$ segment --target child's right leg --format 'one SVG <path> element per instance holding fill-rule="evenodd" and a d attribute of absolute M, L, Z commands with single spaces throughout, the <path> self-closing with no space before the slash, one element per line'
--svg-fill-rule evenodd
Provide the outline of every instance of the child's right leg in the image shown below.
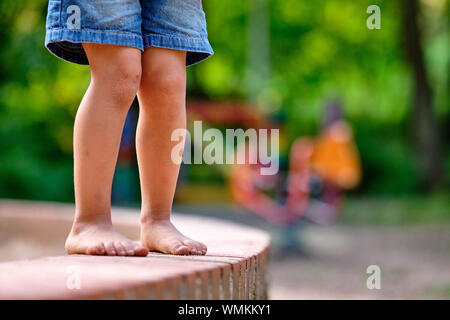
<path fill-rule="evenodd" d="M 91 82 L 77 112 L 74 130 L 74 173 L 76 210 L 75 217 L 71 232 L 66 242 L 66 251 L 70 254 L 144 255 L 148 253 L 147 249 L 116 232 L 112 228 L 110 208 L 112 182 L 120 143 L 121 135 L 126 115 L 139 87 L 141 75 L 141 51 L 134 48 L 87 43 L 83 44 L 91 69 Z"/>

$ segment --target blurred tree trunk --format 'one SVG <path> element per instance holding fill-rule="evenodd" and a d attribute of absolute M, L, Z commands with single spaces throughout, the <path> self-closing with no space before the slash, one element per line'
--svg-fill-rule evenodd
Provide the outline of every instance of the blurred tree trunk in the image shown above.
<path fill-rule="evenodd" d="M 443 186 L 444 180 L 441 143 L 440 141 L 438 125 L 434 114 L 432 92 L 425 65 L 418 22 L 418 18 L 420 7 L 418 0 L 403 0 L 404 20 L 404 27 L 405 47 L 407 58 L 413 72 L 415 89 L 414 87 L 412 118 L 412 126 L 414 142 L 418 152 L 423 174 L 423 185 L 428 189 L 433 189 Z"/>

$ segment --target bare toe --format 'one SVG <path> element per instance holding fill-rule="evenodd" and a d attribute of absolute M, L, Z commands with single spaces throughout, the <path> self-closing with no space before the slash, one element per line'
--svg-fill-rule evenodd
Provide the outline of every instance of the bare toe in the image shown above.
<path fill-rule="evenodd" d="M 147 256 L 149 251 L 148 250 L 148 249 L 139 245 L 135 245 L 134 249 L 133 247 L 134 253 L 137 256 Z"/>
<path fill-rule="evenodd" d="M 103 244 L 102 242 L 98 244 L 88 247 L 87 252 L 87 254 L 92 255 L 101 255 L 105 254 L 105 249 Z"/>
<path fill-rule="evenodd" d="M 131 256 L 136 254 L 135 243 L 113 230 L 112 225 L 104 224 L 78 222 L 74 224 L 66 242 L 66 250 L 68 254 L 78 254 L 101 255 L 108 254 L 106 255 L 113 256 L 117 255 L 124 256 L 129 255 Z M 147 250 L 139 245 L 139 255 L 147 255 Z"/>
<path fill-rule="evenodd" d="M 201 243 L 198 243 L 197 250 L 199 255 L 205 255 L 207 250 L 206 246 Z"/>
<path fill-rule="evenodd" d="M 116 250 L 112 242 L 107 242 L 109 243 L 106 243 L 105 247 L 107 254 L 107 255 L 111 256 L 115 256 L 116 254 Z"/>
<path fill-rule="evenodd" d="M 202 250 L 198 243 L 195 241 L 189 239 L 185 239 L 183 242 L 184 244 L 190 248 L 190 253 L 196 255 L 200 255 L 202 254 Z"/>
<path fill-rule="evenodd" d="M 186 237 L 174 227 L 170 220 L 159 220 L 148 223 L 141 224 L 141 243 L 150 250 L 171 254 L 182 255 L 194 254 L 192 255 L 202 255 L 206 253 L 206 247 L 199 243 Z"/>
<path fill-rule="evenodd" d="M 202 255 L 205 255 L 207 251 L 207 249 L 206 245 L 202 244 L 204 243 L 199 243 L 200 248 Z"/>
<path fill-rule="evenodd" d="M 191 252 L 192 255 L 198 255 L 201 253 L 196 249 L 198 248 L 192 248 L 190 252 Z"/>
<path fill-rule="evenodd" d="M 134 256 L 135 253 L 133 247 L 135 246 L 130 242 L 122 242 L 122 245 L 125 249 L 127 257 L 128 256 Z"/>
<path fill-rule="evenodd" d="M 121 256 L 125 256 L 126 254 L 125 248 L 123 246 L 121 242 L 116 241 L 115 243 L 114 241 L 114 246 L 118 255 Z"/>
<path fill-rule="evenodd" d="M 174 247 L 173 254 L 178 255 L 188 255 L 189 253 L 189 248 L 186 246 L 180 243 L 180 244 Z"/>
<path fill-rule="evenodd" d="M 98 245 L 97 250 L 97 254 L 102 255 L 104 255 L 106 252 L 106 250 L 103 242 L 102 242 Z"/>

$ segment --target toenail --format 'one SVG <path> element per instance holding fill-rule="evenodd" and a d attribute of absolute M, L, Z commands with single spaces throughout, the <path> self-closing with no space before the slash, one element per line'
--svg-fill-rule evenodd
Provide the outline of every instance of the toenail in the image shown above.
<path fill-rule="evenodd" d="M 111 253 L 114 254 L 116 253 L 115 250 L 112 250 Z"/>
<path fill-rule="evenodd" d="M 197 250 L 196 249 L 192 249 L 191 252 L 196 253 L 197 253 Z"/>
<path fill-rule="evenodd" d="M 125 251 L 120 251 L 120 254 L 124 255 L 125 253 Z"/>
<path fill-rule="evenodd" d="M 130 254 L 134 254 L 134 251 L 132 250 L 128 250 L 129 255 Z"/>
<path fill-rule="evenodd" d="M 184 255 L 189 254 L 189 251 L 186 253 L 185 249 L 189 249 L 185 246 L 183 245 L 179 247 L 176 249 L 176 252 L 185 252 L 183 253 Z"/>

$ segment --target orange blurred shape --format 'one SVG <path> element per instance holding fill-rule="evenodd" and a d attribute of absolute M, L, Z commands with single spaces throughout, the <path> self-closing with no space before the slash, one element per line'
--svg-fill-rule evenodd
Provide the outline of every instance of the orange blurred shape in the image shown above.
<path fill-rule="evenodd" d="M 358 151 L 353 139 L 353 134 L 351 128 L 343 121 L 338 121 L 323 131 L 323 133 L 316 139 L 311 164 L 312 171 L 316 173 L 326 181 L 335 185 L 343 189 L 351 189 L 356 187 L 360 183 L 362 176 L 361 164 Z"/>

